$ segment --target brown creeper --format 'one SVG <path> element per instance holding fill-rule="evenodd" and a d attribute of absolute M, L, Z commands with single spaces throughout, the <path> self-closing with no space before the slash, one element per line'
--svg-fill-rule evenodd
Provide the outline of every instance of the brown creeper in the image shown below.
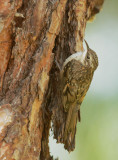
<path fill-rule="evenodd" d="M 77 118 L 80 122 L 80 106 L 88 90 L 92 80 L 94 72 L 96 69 L 98 65 L 98 58 L 95 52 L 89 48 L 87 42 L 83 42 L 84 44 L 83 49 L 84 47 L 84 52 L 78 52 L 74 54 L 67 58 L 63 65 L 63 68 L 61 73 L 62 93 L 62 101 L 64 109 L 67 115 L 65 126 L 63 141 L 65 145 L 65 147 L 68 151 L 72 151 L 74 148 L 73 146 L 75 142 L 75 138 L 76 128 Z"/>

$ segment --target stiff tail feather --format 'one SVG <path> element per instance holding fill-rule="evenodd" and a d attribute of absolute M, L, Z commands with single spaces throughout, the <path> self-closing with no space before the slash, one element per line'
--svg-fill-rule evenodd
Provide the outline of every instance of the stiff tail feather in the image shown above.
<path fill-rule="evenodd" d="M 81 120 L 80 109 L 78 111 L 78 120 L 80 123 Z"/>
<path fill-rule="evenodd" d="M 64 136 L 64 144 L 65 144 L 64 146 L 69 152 L 73 150 L 74 150 L 75 146 L 75 140 L 76 126 L 78 114 L 77 110 L 74 108 L 76 108 L 76 104 L 72 104 L 69 109 L 66 122 Z"/>

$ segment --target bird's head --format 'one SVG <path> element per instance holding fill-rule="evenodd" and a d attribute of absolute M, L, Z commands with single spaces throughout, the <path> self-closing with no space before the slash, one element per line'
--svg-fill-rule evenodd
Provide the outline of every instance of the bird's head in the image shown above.
<path fill-rule="evenodd" d="M 96 53 L 91 49 L 89 47 L 86 41 L 84 41 L 83 44 L 83 50 L 84 48 L 83 52 L 77 52 L 68 57 L 65 61 L 62 68 L 64 68 L 70 61 L 75 60 L 81 62 L 83 65 L 88 66 L 94 71 L 94 69 L 95 71 L 98 65 L 98 58 Z"/>
<path fill-rule="evenodd" d="M 85 49 L 86 52 L 85 52 L 85 55 L 84 55 L 84 63 L 85 63 L 85 65 L 89 65 L 92 68 L 92 70 L 96 70 L 97 67 L 98 67 L 98 58 L 96 52 L 93 51 L 92 49 L 90 49 L 86 41 L 85 42 L 84 44 L 86 44 L 84 45 L 85 46 L 85 48 L 87 48 L 87 49 Z M 86 46 L 85 45 L 86 45 Z"/>

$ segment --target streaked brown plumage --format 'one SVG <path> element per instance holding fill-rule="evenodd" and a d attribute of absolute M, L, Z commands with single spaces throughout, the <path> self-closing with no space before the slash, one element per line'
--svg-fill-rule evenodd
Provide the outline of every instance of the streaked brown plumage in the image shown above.
<path fill-rule="evenodd" d="M 73 58 L 67 63 L 63 66 L 63 70 L 61 74 L 62 84 L 62 88 L 63 92 L 62 95 L 62 99 L 64 110 L 67 114 L 66 123 L 65 122 L 64 140 L 65 147 L 68 151 L 72 151 L 73 150 L 73 146 L 71 146 L 75 144 L 75 138 L 76 128 L 77 118 L 80 122 L 80 106 L 88 90 L 92 80 L 94 72 L 96 69 L 98 65 L 98 58 L 95 52 L 88 47 L 87 42 L 86 44 L 87 48 L 87 52 L 84 56 L 79 54 L 79 58 Z"/>

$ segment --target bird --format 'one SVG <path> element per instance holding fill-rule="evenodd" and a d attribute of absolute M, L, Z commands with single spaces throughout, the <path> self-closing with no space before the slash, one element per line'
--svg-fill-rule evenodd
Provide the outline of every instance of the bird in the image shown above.
<path fill-rule="evenodd" d="M 66 114 L 65 126 L 64 128 L 63 141 L 65 149 L 67 149 L 69 152 L 74 150 L 75 146 L 75 139 L 76 129 L 77 119 L 80 123 L 81 118 L 80 113 L 80 107 L 90 86 L 91 82 L 93 78 L 94 71 L 97 69 L 98 65 L 98 57 L 96 53 L 91 49 L 89 47 L 86 41 L 84 39 L 83 44 L 83 52 L 77 52 L 68 57 L 63 64 L 62 70 L 61 73 L 61 79 L 62 101 L 64 113 Z"/>

